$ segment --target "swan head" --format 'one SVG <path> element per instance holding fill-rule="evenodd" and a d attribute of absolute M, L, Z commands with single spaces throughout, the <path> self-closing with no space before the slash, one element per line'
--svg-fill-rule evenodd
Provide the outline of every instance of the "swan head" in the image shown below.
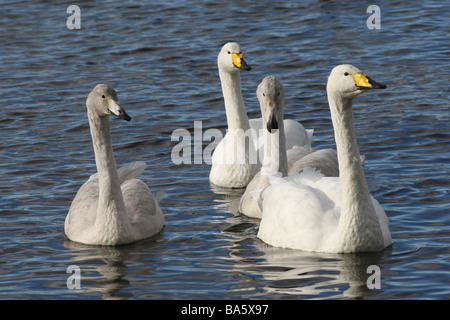
<path fill-rule="evenodd" d="M 250 70 L 251 68 L 245 61 L 241 46 L 235 42 L 227 42 L 222 48 L 218 56 L 218 63 L 219 69 L 229 72 L 237 72 L 240 70 Z"/>
<path fill-rule="evenodd" d="M 274 129 L 275 130 L 279 128 L 279 124 L 283 122 L 284 94 L 284 88 L 279 79 L 273 76 L 266 76 L 258 86 L 256 93 L 259 101 L 262 115 L 263 122 L 266 124 L 267 129 L 271 134 Z"/>
<path fill-rule="evenodd" d="M 105 84 L 98 84 L 91 92 L 88 96 L 86 103 L 87 107 L 91 110 L 95 112 L 99 116 L 105 116 L 114 115 L 124 120 L 129 121 L 132 119 L 125 111 L 122 107 L 118 98 L 116 91 L 112 87 Z"/>
<path fill-rule="evenodd" d="M 327 89 L 328 93 L 333 95 L 337 94 L 344 98 L 353 99 L 361 93 L 373 89 L 382 89 L 386 88 L 386 85 L 376 82 L 356 67 L 348 64 L 343 64 L 335 67 L 330 73 L 327 84 Z"/>

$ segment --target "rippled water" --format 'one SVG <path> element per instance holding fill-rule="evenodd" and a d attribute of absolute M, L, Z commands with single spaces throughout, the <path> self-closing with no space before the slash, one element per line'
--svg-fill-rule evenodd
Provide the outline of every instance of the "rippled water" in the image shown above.
<path fill-rule="evenodd" d="M 380 1 L 381 29 L 369 30 L 366 26 L 368 3 L 332 1 L 286 1 L 279 3 L 259 1 L 152 1 L 151 5 L 133 1 L 73 2 L 81 8 L 81 30 L 67 30 L 67 5 L 43 1 L 2 1 L 0 68 L 0 197 L 0 299 L 340 299 L 349 298 L 380 299 L 450 299 L 449 203 L 450 139 L 448 88 L 449 71 L 448 7 L 440 1 Z M 259 112 L 255 91 L 260 79 L 269 74 L 278 76 L 286 88 L 285 117 L 299 120 L 307 128 L 314 128 L 316 148 L 335 147 L 325 91 L 326 78 L 333 67 L 344 62 L 356 65 L 377 80 L 388 85 L 388 89 L 364 94 L 355 101 L 354 112 L 360 150 L 367 156 L 365 172 L 372 193 L 385 208 L 391 223 L 394 246 L 378 254 L 337 255 L 309 253 L 270 247 L 256 238 L 259 221 L 236 214 L 236 202 L 243 190 L 226 191 L 210 188 L 208 164 L 174 165 L 169 154 L 177 142 L 171 142 L 171 133 L 178 128 L 193 130 L 195 121 L 202 121 L 203 131 L 210 128 L 226 129 L 226 122 L 216 63 L 216 58 L 222 44 L 229 40 L 240 42 L 252 70 L 241 75 L 247 110 L 251 117 L 257 117 Z M 67 240 L 63 231 L 64 219 L 76 191 L 95 169 L 85 107 L 85 98 L 96 83 L 107 82 L 115 87 L 124 106 L 133 119 L 130 123 L 114 121 L 112 132 L 116 159 L 119 164 L 142 159 L 149 164 L 143 178 L 153 191 L 164 190 L 168 195 L 161 204 L 166 216 L 166 227 L 158 237 L 125 246 L 109 248 L 80 245 Z M 81 271 L 81 289 L 67 289 L 67 267 L 77 264 Z M 368 265 L 380 266 L 382 289 L 368 289 Z"/>

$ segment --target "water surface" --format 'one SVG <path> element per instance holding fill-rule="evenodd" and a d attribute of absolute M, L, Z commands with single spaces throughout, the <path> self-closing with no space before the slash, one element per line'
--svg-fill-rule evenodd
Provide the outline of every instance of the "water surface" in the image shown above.
<path fill-rule="evenodd" d="M 369 30 L 366 26 L 368 2 L 313 1 L 269 1 L 175 1 L 152 1 L 151 5 L 136 1 L 76 2 L 81 10 L 81 30 L 70 30 L 66 28 L 67 4 L 56 4 L 45 1 L 2 1 L 0 69 L 0 158 L 0 299 L 413 299 L 450 299 L 449 271 L 450 261 L 449 195 L 450 149 L 448 86 L 449 72 L 448 7 L 438 1 L 381 1 L 381 29 Z M 309 253 L 271 247 L 256 238 L 259 221 L 237 214 L 236 205 L 242 190 L 222 190 L 211 187 L 208 180 L 210 167 L 205 163 L 174 165 L 169 154 L 177 142 L 171 141 L 172 132 L 179 128 L 194 131 L 194 121 L 201 121 L 203 130 L 215 128 L 225 131 L 226 121 L 216 62 L 221 45 L 231 39 L 243 45 L 245 57 L 252 70 L 241 75 L 245 104 L 250 117 L 260 116 L 255 90 L 262 78 L 270 74 L 279 77 L 285 86 L 285 117 L 299 120 L 306 128 L 314 128 L 314 147 L 319 148 L 334 147 L 333 131 L 325 92 L 326 79 L 333 66 L 342 63 L 354 64 L 376 80 L 387 84 L 389 89 L 362 94 L 354 103 L 355 124 L 360 151 L 368 157 L 364 167 L 372 195 L 382 204 L 390 220 L 393 246 L 380 253 L 341 255 Z M 167 196 L 161 203 L 166 219 L 165 230 L 156 237 L 130 245 L 110 248 L 81 245 L 68 240 L 63 233 L 64 219 L 77 190 L 95 170 L 85 105 L 87 95 L 96 83 L 107 82 L 115 88 L 132 121 L 113 120 L 112 129 L 115 156 L 118 164 L 141 159 L 149 165 L 142 178 L 153 191 L 165 191 Z M 67 289 L 67 267 L 77 264 L 81 271 L 81 290 Z M 367 268 L 370 264 L 380 266 L 382 289 L 369 289 Z"/>

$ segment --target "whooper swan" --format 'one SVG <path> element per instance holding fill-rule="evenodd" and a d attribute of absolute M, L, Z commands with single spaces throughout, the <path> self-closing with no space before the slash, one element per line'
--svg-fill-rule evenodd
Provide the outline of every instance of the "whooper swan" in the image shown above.
<path fill-rule="evenodd" d="M 132 120 L 121 106 L 116 93 L 110 86 L 103 84 L 98 84 L 89 95 L 86 103 L 97 168 L 97 173 L 93 175 L 81 186 L 72 203 L 65 221 L 65 232 L 68 238 L 73 241 L 93 245 L 118 245 L 131 243 L 143 239 L 151 237 L 163 229 L 164 223 L 164 218 L 157 201 L 145 183 L 137 179 L 145 168 L 145 162 L 134 162 L 126 165 L 117 170 L 112 148 L 109 115 L 114 115 L 127 121 Z"/>
<path fill-rule="evenodd" d="M 353 125 L 352 100 L 361 93 L 373 89 L 381 89 L 387 87 L 374 81 L 355 67 L 350 65 L 339 65 L 332 70 L 327 82 L 327 93 L 335 135 L 339 166 L 340 177 L 325 177 L 313 169 L 307 168 L 300 173 L 285 178 L 274 176 L 270 177 L 270 185 L 259 194 L 262 217 L 257 237 L 273 246 L 320 252 L 341 253 L 381 251 L 392 243 L 388 219 L 382 207 L 370 194 L 364 175 Z"/>

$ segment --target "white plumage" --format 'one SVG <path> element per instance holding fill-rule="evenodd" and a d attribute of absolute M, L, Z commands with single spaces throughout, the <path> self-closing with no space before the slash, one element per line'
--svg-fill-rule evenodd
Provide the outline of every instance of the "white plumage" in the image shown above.
<path fill-rule="evenodd" d="M 286 150 L 289 144 L 285 143 L 286 137 L 286 120 L 283 120 L 284 100 L 284 89 L 282 84 L 276 77 L 268 76 L 263 79 L 256 92 L 260 105 L 262 116 L 260 120 L 261 127 L 265 129 L 259 140 L 264 153 L 262 168 L 247 186 L 239 204 L 239 212 L 240 212 L 250 217 L 261 218 L 261 210 L 256 201 L 254 195 L 269 185 L 269 181 L 267 175 L 279 173 L 283 176 L 297 172 L 309 167 L 313 167 L 318 169 L 327 176 L 338 176 L 339 174 L 337 155 L 335 151 L 330 149 L 320 150 L 314 150 L 308 145 L 293 145 L 291 149 Z"/>
<path fill-rule="evenodd" d="M 70 240 L 86 244 L 99 245 L 117 245 L 130 243 L 150 237 L 161 231 L 164 225 L 164 218 L 158 203 L 159 199 L 155 198 L 145 183 L 137 179 L 145 169 L 145 163 L 140 161 L 127 164 L 117 170 L 112 149 L 109 117 L 112 113 L 127 121 L 131 119 L 120 105 L 115 91 L 110 86 L 99 84 L 89 95 L 87 101 L 88 115 L 98 173 L 94 174 L 81 186 L 72 203 L 65 221 L 65 233 Z"/>
<path fill-rule="evenodd" d="M 264 144 L 261 140 L 261 133 L 266 129 L 262 127 L 261 119 L 248 119 L 243 100 L 241 89 L 240 70 L 250 70 L 244 59 L 241 46 L 234 42 L 229 42 L 223 46 L 218 56 L 218 65 L 226 113 L 228 128 L 226 135 L 216 147 L 212 156 L 212 165 L 209 178 L 211 183 L 219 187 L 234 188 L 245 188 L 251 180 L 260 169 L 263 160 L 261 148 Z M 312 130 L 307 130 L 299 123 L 293 120 L 285 120 L 286 134 L 286 144 L 290 148 L 294 145 L 311 146 Z"/>
<path fill-rule="evenodd" d="M 329 77 L 327 85 L 327 92 L 335 135 L 339 166 L 339 177 L 327 177 L 312 168 L 306 168 L 300 173 L 285 177 L 278 175 L 268 176 L 270 185 L 256 196 L 262 209 L 262 218 L 258 233 L 258 237 L 267 243 L 274 246 L 311 251 L 340 253 L 353 252 L 380 251 L 392 243 L 387 216 L 378 202 L 370 195 L 364 174 L 353 128 L 352 101 L 358 94 L 373 88 L 385 88 L 385 86 L 377 83 L 352 65 L 341 65 L 334 68 Z"/>

